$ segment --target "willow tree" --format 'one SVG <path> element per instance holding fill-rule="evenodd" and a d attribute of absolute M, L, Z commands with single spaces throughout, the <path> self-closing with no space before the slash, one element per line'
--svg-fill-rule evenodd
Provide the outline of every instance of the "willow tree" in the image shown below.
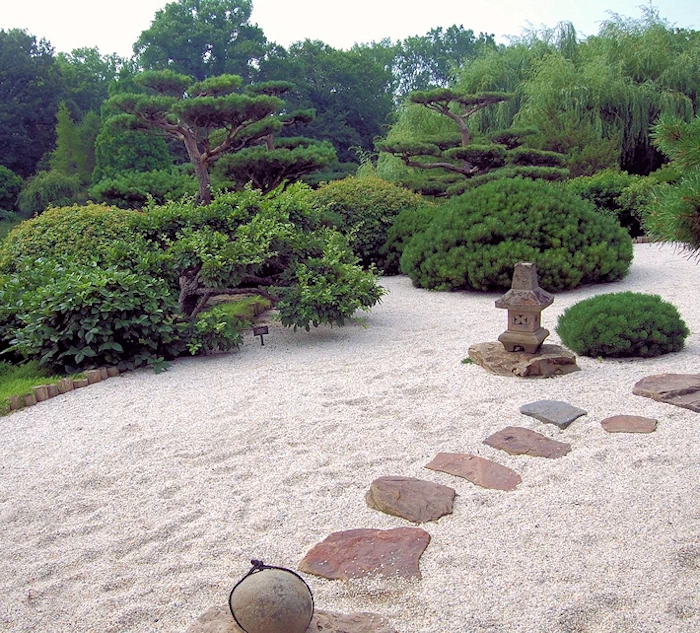
<path fill-rule="evenodd" d="M 184 143 L 198 183 L 197 203 L 208 205 L 211 201 L 210 168 L 225 154 L 262 144 L 267 150 L 274 149 L 274 136 L 284 125 L 311 118 L 313 112 L 280 114 L 285 103 L 280 97 L 294 86 L 287 82 L 271 82 L 249 87 L 243 92 L 238 91 L 243 80 L 237 75 L 221 75 L 193 83 L 190 77 L 167 70 L 143 72 L 135 80 L 151 91 L 143 94 L 129 93 L 116 95 L 107 102 L 122 112 L 112 119 L 112 124 L 146 128 Z M 306 170 L 313 171 L 325 163 L 312 158 L 304 166 Z M 280 168 L 276 163 L 268 161 L 261 166 L 269 171 Z"/>
<path fill-rule="evenodd" d="M 474 143 L 468 120 L 474 115 L 490 107 L 510 99 L 511 95 L 499 92 L 485 92 L 478 94 L 468 94 L 458 91 L 444 88 L 412 93 L 409 98 L 411 103 L 422 107 L 451 122 L 451 128 L 446 133 L 419 138 L 403 139 L 390 134 L 386 140 L 376 144 L 379 149 L 401 159 L 407 167 L 456 175 L 459 179 L 447 188 L 447 193 L 459 193 L 467 187 L 465 180 L 476 179 L 480 183 L 493 178 L 495 171 L 508 168 L 504 175 L 512 176 L 519 175 L 534 178 L 560 179 L 569 173 L 560 168 L 565 157 L 559 154 L 519 147 L 521 132 L 514 130 L 497 131 L 486 142 Z M 427 193 L 440 193 L 436 190 Z"/>
<path fill-rule="evenodd" d="M 534 141 L 544 149 L 566 151 L 579 160 L 578 168 L 600 169 L 613 161 L 628 172 L 646 174 L 660 165 L 663 159 L 651 143 L 650 129 L 659 116 L 666 114 L 688 120 L 698 108 L 698 78 L 700 71 L 700 32 L 671 29 L 654 8 L 644 7 L 642 19 L 631 19 L 615 15 L 602 24 L 599 34 L 579 44 L 574 55 L 557 50 L 539 60 L 519 88 L 524 100 L 516 118 L 519 124 L 536 126 L 541 132 Z"/>

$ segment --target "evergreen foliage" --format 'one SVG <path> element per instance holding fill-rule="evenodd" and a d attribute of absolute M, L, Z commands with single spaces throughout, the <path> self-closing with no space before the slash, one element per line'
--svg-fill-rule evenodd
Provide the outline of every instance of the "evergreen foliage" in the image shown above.
<path fill-rule="evenodd" d="M 421 204 L 421 198 L 412 192 L 375 176 L 350 177 L 322 185 L 313 193 L 314 203 L 337 228 L 348 237 L 349 244 L 364 266 L 374 264 L 383 270 L 385 263 L 380 250 L 387 238 L 387 234 L 396 216 L 405 211 L 415 211 Z"/>
<path fill-rule="evenodd" d="M 681 176 L 677 184 L 665 187 L 660 187 L 656 190 L 653 204 L 648 204 L 644 220 L 644 227 L 652 236 L 663 241 L 679 243 L 696 255 L 700 254 L 700 115 L 689 123 L 668 117 L 662 117 L 654 128 L 653 135 L 655 144 L 672 160 L 671 164 Z"/>
<path fill-rule="evenodd" d="M 391 275 L 400 274 L 400 259 L 407 244 L 413 237 L 425 231 L 437 213 L 436 206 L 428 204 L 424 204 L 416 209 L 406 209 L 397 215 L 387 233 L 387 240 L 380 250 L 380 254 L 383 258 L 383 273 Z"/>
<path fill-rule="evenodd" d="M 514 178 L 488 183 L 439 206 L 433 219 L 425 230 L 414 236 L 405 247 L 401 259 L 401 271 L 409 275 L 418 287 L 443 290 L 464 289 L 486 290 L 510 287 L 514 265 L 520 261 L 534 262 L 538 268 L 541 286 L 551 292 L 575 288 L 581 284 L 616 281 L 628 272 L 633 253 L 630 237 L 614 220 L 596 213 L 592 205 L 555 184 Z"/>
<path fill-rule="evenodd" d="M 581 301 L 566 309 L 559 319 L 556 330 L 564 344 L 578 354 L 594 357 L 655 357 L 666 353 L 680 351 L 689 332 L 677 309 L 657 295 L 627 292 L 600 295 Z"/>
<path fill-rule="evenodd" d="M 81 185 L 79 175 L 68 175 L 58 171 L 40 171 L 34 176 L 26 181 L 17 201 L 17 207 L 25 218 L 37 213 L 42 213 L 50 206 L 62 206 L 71 205 L 78 202 Z"/>

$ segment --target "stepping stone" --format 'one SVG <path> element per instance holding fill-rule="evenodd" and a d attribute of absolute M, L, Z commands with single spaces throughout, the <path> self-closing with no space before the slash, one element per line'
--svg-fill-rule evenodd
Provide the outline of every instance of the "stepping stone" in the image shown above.
<path fill-rule="evenodd" d="M 561 401 L 549 400 L 543 400 L 524 405 L 520 407 L 520 412 L 543 422 L 553 424 L 563 429 L 567 428 L 573 421 L 579 417 L 587 414 L 587 411 L 573 406 Z"/>
<path fill-rule="evenodd" d="M 371 484 L 370 489 L 366 494 L 365 499 L 369 507 L 416 523 L 420 523 L 437 520 L 444 515 L 452 513 L 455 490 L 447 486 L 410 477 L 394 476 L 385 476 L 374 480 Z"/>
<path fill-rule="evenodd" d="M 609 433 L 616 433 L 620 432 L 629 433 L 650 433 L 656 430 L 657 424 L 657 420 L 640 416 L 620 415 L 616 415 L 605 419 L 601 421 L 602 428 Z"/>
<path fill-rule="evenodd" d="M 486 459 L 468 454 L 440 453 L 425 467 L 433 470 L 445 472 L 466 479 L 479 486 L 490 489 L 509 491 L 514 490 L 522 481 L 521 477 L 514 471 L 506 467 Z"/>
<path fill-rule="evenodd" d="M 658 401 L 689 409 L 695 412 L 700 412 L 700 374 L 673 374 L 669 373 L 645 377 L 636 383 L 633 389 L 633 394 L 651 398 Z"/>
<path fill-rule="evenodd" d="M 388 530 L 370 529 L 357 529 L 332 533 L 323 541 L 315 545 L 306 555 L 299 565 L 299 571 L 331 579 L 341 579 L 360 578 L 370 576 L 416 578 L 421 578 L 418 562 L 430 541 L 430 535 L 421 528 L 402 527 Z"/>
<path fill-rule="evenodd" d="M 329 611 L 317 609 L 308 628 L 305 633 L 397 633 L 396 629 L 383 617 L 377 614 L 362 612 L 356 612 L 349 614 L 341 614 Z M 245 633 L 242 629 L 238 627 L 228 608 L 223 606 L 213 606 L 205 612 L 187 629 L 185 633 Z"/>
<path fill-rule="evenodd" d="M 510 426 L 489 436 L 483 443 L 498 449 L 503 450 L 512 455 L 526 455 L 556 459 L 564 456 L 571 451 L 571 444 L 560 442 L 550 439 L 539 433 L 525 428 Z"/>

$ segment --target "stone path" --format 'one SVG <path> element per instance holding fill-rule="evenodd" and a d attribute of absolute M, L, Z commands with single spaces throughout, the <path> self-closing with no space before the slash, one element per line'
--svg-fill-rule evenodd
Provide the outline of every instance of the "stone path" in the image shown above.
<path fill-rule="evenodd" d="M 431 539 L 429 534 L 418 528 L 398 528 L 393 530 L 360 529 L 334 533 L 312 548 L 300 564 L 299 570 L 331 579 L 355 578 L 370 575 L 412 577 L 420 578 L 419 559 Z M 374 480 L 365 496 L 368 507 L 417 523 L 435 521 L 452 512 L 455 492 L 452 488 L 416 478 L 393 475 Z M 458 453 L 439 453 L 424 467 L 466 479 L 483 488 L 513 492 L 522 481 L 520 475 L 506 466 L 475 455 Z M 573 449 L 569 443 L 557 441 L 526 428 L 508 426 L 486 438 L 483 443 L 512 455 L 524 455 L 549 459 L 562 459 Z M 700 412 L 700 375 L 664 374 L 645 378 L 635 385 L 633 393 Z M 522 405 L 519 410 L 523 414 L 564 430 L 587 412 L 566 402 L 551 400 L 543 400 Z M 607 433 L 650 433 L 656 430 L 658 420 L 632 415 L 618 415 L 601 420 L 601 426 Z"/>
<path fill-rule="evenodd" d="M 344 580 L 369 576 L 389 578 L 421 578 L 419 560 L 432 539 L 428 532 L 420 528 L 403 527 L 386 530 L 374 529 L 356 529 L 332 533 L 309 551 L 299 565 L 299 571 L 327 578 Z M 365 496 L 366 503 L 373 509 L 417 523 L 435 521 L 452 512 L 456 491 L 450 487 L 412 477 L 394 475 L 375 478 Z M 522 481 L 520 475 L 502 464 L 470 454 L 452 453 L 439 453 L 424 467 L 464 478 L 483 488 L 513 492 Z M 535 431 L 520 427 L 508 426 L 486 438 L 483 443 L 512 455 L 524 455 L 549 459 L 561 459 L 573 449 L 569 443 L 553 440 Z M 635 386 L 632 393 L 700 412 L 700 375 L 662 374 L 641 379 Z M 396 633 L 387 620 L 376 614 L 359 612 L 346 615 L 317 610 L 306 633 Z M 520 406 L 521 413 L 564 430 L 587 411 L 561 401 L 543 400 Z M 229 611 L 221 607 L 212 607 L 188 629 L 187 633 L 241 633 Z M 601 420 L 601 427 L 608 433 L 651 433 L 657 429 L 657 420 L 633 415 L 617 415 Z"/>

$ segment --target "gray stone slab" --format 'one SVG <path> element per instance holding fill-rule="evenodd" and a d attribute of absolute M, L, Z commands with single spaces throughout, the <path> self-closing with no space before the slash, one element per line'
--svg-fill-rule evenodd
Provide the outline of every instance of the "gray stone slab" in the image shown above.
<path fill-rule="evenodd" d="M 553 424 L 562 429 L 566 428 L 577 418 L 587 414 L 587 411 L 571 405 L 563 401 L 549 400 L 543 400 L 520 406 L 520 413 L 527 415 L 545 423 Z"/>

